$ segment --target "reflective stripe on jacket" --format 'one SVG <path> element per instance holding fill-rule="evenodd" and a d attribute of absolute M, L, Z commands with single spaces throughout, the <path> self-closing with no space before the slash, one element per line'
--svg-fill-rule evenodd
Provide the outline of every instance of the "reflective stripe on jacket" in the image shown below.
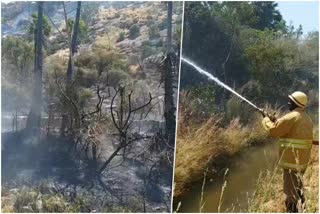
<path fill-rule="evenodd" d="M 313 134 L 312 132 L 313 128 L 313 124 L 311 119 L 305 112 L 303 108 L 296 108 L 296 109 L 277 120 L 273 122 L 266 116 L 262 121 L 262 125 L 272 136 L 281 138 L 278 140 L 279 146 L 279 165 L 284 168 L 303 172 L 306 170 L 307 166 L 310 156 L 312 144 Z"/>

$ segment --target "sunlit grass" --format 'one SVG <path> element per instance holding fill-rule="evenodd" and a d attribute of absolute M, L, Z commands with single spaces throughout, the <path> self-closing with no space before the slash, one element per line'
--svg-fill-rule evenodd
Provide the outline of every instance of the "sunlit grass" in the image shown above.
<path fill-rule="evenodd" d="M 230 158 L 247 147 L 258 144 L 263 144 L 271 141 L 271 139 L 261 126 L 261 115 L 255 115 L 248 124 L 244 125 L 237 118 L 230 121 L 228 125 L 221 126 L 222 117 L 218 115 L 212 115 L 206 120 L 194 115 L 197 113 L 190 104 L 186 104 L 184 94 L 180 95 L 178 128 L 177 137 L 176 152 L 174 186 L 174 197 L 177 199 L 186 193 L 195 182 L 199 182 L 203 179 L 204 173 L 210 164 L 219 161 L 219 158 L 224 157 Z M 249 194 L 247 197 L 248 207 L 241 212 L 286 212 L 284 202 L 282 169 L 277 167 L 272 170 L 261 169 L 260 175 L 257 179 L 256 190 L 253 196 Z M 304 175 L 304 182 L 306 201 L 307 206 L 305 212 L 318 212 L 318 178 L 318 147 L 314 145 L 310 165 Z M 184 204 L 184 201 L 178 201 L 178 206 L 174 207 L 175 212 L 179 212 L 180 207 Z M 200 200 L 199 208 L 199 212 L 203 210 L 205 201 Z M 226 178 L 220 190 L 225 189 L 228 184 Z M 201 198 L 204 198 L 205 187 L 201 189 Z M 234 212 L 235 207 L 229 207 L 227 212 Z M 223 194 L 221 195 L 219 207 L 223 200 Z M 318 129 L 316 127 L 315 132 L 315 136 L 317 136 Z M 277 117 L 281 113 L 277 111 Z M 266 106 L 267 109 L 271 107 Z"/>
<path fill-rule="evenodd" d="M 207 121 L 200 125 L 195 127 L 190 126 L 186 127 L 184 120 L 182 115 L 179 120 L 176 149 L 175 174 L 174 181 L 175 185 L 174 192 L 174 196 L 177 197 L 183 194 L 187 190 L 189 185 L 203 177 L 203 172 L 210 162 L 214 162 L 223 156 L 231 156 L 245 148 L 253 144 L 261 144 L 268 141 L 267 134 L 262 128 L 258 119 L 252 124 L 249 126 L 243 126 L 239 121 L 239 119 L 232 120 L 225 128 L 221 128 L 218 124 L 220 120 L 219 116 L 212 116 Z M 179 116 L 184 114 L 179 112 Z"/>
<path fill-rule="evenodd" d="M 252 198 L 250 198 L 249 203 L 248 212 L 286 212 L 284 201 L 285 198 L 283 192 L 283 184 L 282 169 L 278 169 L 273 171 L 262 171 L 262 172 L 257 181 L 256 187 L 256 191 Z M 306 200 L 306 210 L 303 212 L 312 213 L 318 213 L 319 210 L 318 205 L 318 195 L 319 189 L 318 185 L 319 179 L 319 175 L 318 152 L 319 150 L 317 146 L 314 146 L 312 152 L 310 164 L 305 173 L 303 177 L 304 189 Z"/>

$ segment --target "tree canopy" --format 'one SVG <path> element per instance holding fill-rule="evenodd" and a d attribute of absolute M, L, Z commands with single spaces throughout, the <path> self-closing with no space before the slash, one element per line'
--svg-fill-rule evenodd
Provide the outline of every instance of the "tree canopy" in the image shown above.
<path fill-rule="evenodd" d="M 277 7 L 277 3 L 273 2 L 211 2 L 204 4 L 197 2 L 187 2 L 185 10 L 183 47 L 183 56 L 189 58 L 224 82 L 242 93 L 259 104 L 272 103 L 285 104 L 287 95 L 297 90 L 307 92 L 318 89 L 318 74 L 317 70 L 318 56 L 318 32 L 314 32 L 302 37 L 302 26 L 296 29 L 291 24 L 287 25 Z M 223 109 L 232 95 L 219 86 L 208 82 L 207 78 L 199 74 L 188 66 L 182 64 L 181 80 L 181 88 L 193 91 L 205 102 L 207 102 L 208 109 Z M 207 95 L 214 96 L 215 108 L 212 108 L 212 98 L 203 98 Z M 212 84 L 211 93 L 208 92 L 207 84 Z"/>
<path fill-rule="evenodd" d="M 43 18 L 43 34 L 48 37 L 50 35 L 51 31 L 51 25 L 49 24 L 48 17 L 44 15 Z M 35 13 L 33 14 L 32 15 L 32 22 L 31 22 L 29 27 L 28 30 L 29 34 L 34 35 L 34 34 L 36 30 L 36 25 L 38 17 L 39 16 Z"/>

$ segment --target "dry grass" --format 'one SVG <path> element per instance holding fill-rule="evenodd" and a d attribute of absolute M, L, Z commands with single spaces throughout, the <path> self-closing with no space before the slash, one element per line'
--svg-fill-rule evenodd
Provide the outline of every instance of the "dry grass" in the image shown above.
<path fill-rule="evenodd" d="M 287 212 L 284 203 L 283 185 L 282 170 L 280 169 L 275 169 L 273 172 L 267 171 L 262 172 L 257 182 L 257 187 L 256 191 L 254 195 L 250 200 L 248 210 L 248 212 L 272 212 L 276 213 L 283 212 Z M 319 211 L 318 205 L 319 181 L 319 174 L 318 153 L 319 151 L 318 146 L 314 146 L 311 157 L 310 165 L 307 170 L 303 178 L 306 200 L 306 210 L 303 212 L 312 213 L 318 213 Z"/>
<path fill-rule="evenodd" d="M 176 148 L 176 152 L 174 186 L 174 196 L 178 197 L 184 193 L 193 182 L 200 180 L 203 176 L 203 172 L 210 162 L 214 162 L 224 156 L 231 156 L 245 148 L 253 144 L 257 144 L 267 142 L 267 135 L 261 126 L 257 115 L 256 120 L 249 126 L 244 126 L 240 123 L 238 118 L 231 121 L 227 126 L 222 128 L 219 124 L 220 120 L 220 117 L 216 115 L 212 115 L 208 120 L 199 124 L 197 121 L 192 121 L 195 116 L 190 116 L 192 113 L 192 108 L 185 103 L 185 98 L 182 94 L 180 98 L 179 109 L 179 119 Z"/>
<path fill-rule="evenodd" d="M 61 194 L 57 193 L 50 193 L 48 188 L 47 192 L 42 192 L 40 187 L 35 187 L 31 188 L 29 187 L 15 188 L 10 190 L 6 187 L 2 187 L 1 196 L 1 212 L 4 213 L 35 213 L 39 212 L 50 213 L 73 213 L 86 212 L 87 210 L 86 198 L 78 196 L 73 200 L 71 201 Z"/>
<path fill-rule="evenodd" d="M 276 168 L 273 172 L 267 171 L 262 172 L 256 184 L 257 188 L 255 194 L 250 200 L 248 210 L 250 212 L 287 212 L 284 203 L 285 196 L 283 193 L 283 184 L 282 169 Z M 302 212 L 311 213 L 319 213 L 318 201 L 319 191 L 319 146 L 313 146 L 310 160 L 309 165 L 303 177 L 304 189 L 306 200 L 306 209 Z M 314 129 L 314 139 L 318 139 L 319 133 L 319 129 L 317 125 Z M 313 119 L 317 121 L 316 117 Z"/>
<path fill-rule="evenodd" d="M 205 170 L 211 162 L 217 162 L 222 157 L 230 157 L 245 148 L 255 144 L 262 144 L 270 141 L 268 135 L 263 129 L 261 125 L 261 116 L 257 115 L 246 125 L 241 124 L 237 118 L 230 121 L 228 125 L 223 127 L 221 124 L 222 117 L 218 115 L 212 115 L 209 117 L 204 117 L 193 107 L 192 102 L 187 102 L 186 94 L 181 93 L 179 103 L 179 116 L 177 137 L 174 184 L 175 184 L 174 193 L 175 198 L 183 195 L 193 183 L 201 180 Z M 283 189 L 282 169 L 276 168 L 272 171 L 263 171 L 257 181 L 257 188 L 253 197 L 248 198 L 249 206 L 246 212 L 285 212 Z M 304 175 L 304 183 L 307 208 L 304 212 L 319 212 L 318 203 L 318 194 L 319 190 L 318 183 L 319 178 L 318 171 L 318 146 L 314 146 L 313 149 L 310 165 Z M 318 135 L 316 127 L 315 136 Z M 209 118 L 204 120 L 201 118 Z"/>

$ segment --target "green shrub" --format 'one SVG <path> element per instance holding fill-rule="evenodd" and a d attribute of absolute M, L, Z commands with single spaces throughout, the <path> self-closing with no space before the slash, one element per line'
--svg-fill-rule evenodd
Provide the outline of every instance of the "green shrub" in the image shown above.
<path fill-rule="evenodd" d="M 23 212 L 32 213 L 36 212 L 53 213 L 68 213 L 70 212 L 75 213 L 84 212 L 88 212 L 89 203 L 88 201 L 90 197 L 78 196 L 71 201 L 66 197 L 58 193 L 47 193 L 41 192 L 40 188 L 38 185 L 37 187 L 31 188 L 25 187 L 16 191 L 8 192 L 7 190 L 5 194 L 6 198 L 4 200 L 2 197 L 2 212 L 20 213 Z"/>
<path fill-rule="evenodd" d="M 155 24 L 155 22 L 150 14 L 149 16 L 148 14 L 147 19 L 147 26 L 149 27 L 154 24 Z"/>
<path fill-rule="evenodd" d="M 123 83 L 124 83 L 131 78 L 130 77 L 127 73 L 122 70 L 116 69 L 118 70 L 111 70 L 111 71 L 107 73 L 103 73 L 101 78 L 103 82 L 104 82 L 109 85 L 116 88 L 117 87 Z M 107 82 L 108 80 L 108 84 Z"/>
<path fill-rule="evenodd" d="M 83 68 L 79 68 L 77 74 L 76 78 L 80 86 L 86 87 L 90 87 L 95 84 L 97 80 L 98 74 L 96 70 Z"/>
<path fill-rule="evenodd" d="M 139 213 L 143 212 L 143 203 L 142 198 L 141 200 L 138 196 L 134 196 L 130 198 L 130 199 L 120 206 L 121 205 L 115 205 L 109 208 L 101 210 L 103 211 L 101 212 L 108 213 L 114 212 L 117 213 Z"/>
<path fill-rule="evenodd" d="M 148 46 L 146 45 L 151 46 L 151 42 L 148 40 L 144 40 L 146 41 L 142 41 L 142 46 Z"/>
<path fill-rule="evenodd" d="M 193 86 L 190 91 L 191 99 L 195 101 L 196 102 L 192 102 L 196 105 L 194 107 L 200 111 L 210 113 L 208 114 L 215 112 L 216 110 L 215 102 L 216 96 L 216 86 L 212 85 L 200 85 L 196 86 Z"/>
<path fill-rule="evenodd" d="M 140 21 L 139 20 L 138 18 L 134 18 L 133 21 L 134 24 L 136 24 Z"/>
<path fill-rule="evenodd" d="M 238 117 L 239 117 L 242 123 L 247 123 L 250 118 L 251 118 L 252 114 L 252 112 L 249 106 L 245 103 L 244 103 L 239 99 L 235 97 L 233 97 L 227 101 L 226 106 L 226 117 L 228 121 L 230 121 L 235 118 Z"/>
<path fill-rule="evenodd" d="M 138 37 L 140 34 L 140 29 L 138 25 L 136 24 L 132 25 L 129 29 L 129 35 L 130 39 L 134 39 Z"/>
<path fill-rule="evenodd" d="M 27 191 L 23 189 L 16 195 L 16 199 L 14 204 L 14 208 L 15 212 L 24 212 L 37 211 L 36 208 L 35 202 L 37 199 L 38 193 L 37 193 L 33 191 Z"/>
<path fill-rule="evenodd" d="M 125 33 L 122 31 L 121 31 L 118 36 L 117 42 L 120 42 L 124 40 L 125 38 Z"/>
<path fill-rule="evenodd" d="M 52 30 L 50 23 L 49 25 L 49 20 L 47 16 L 43 16 L 43 23 L 42 21 L 43 28 L 43 32 L 46 37 L 48 37 L 50 34 Z M 32 36 L 33 36 L 36 28 L 37 18 L 38 20 L 38 15 L 35 13 L 34 13 L 30 16 L 32 16 L 32 21 L 28 27 L 28 33 Z"/>
<path fill-rule="evenodd" d="M 163 30 L 167 28 L 167 18 L 164 19 L 160 22 L 158 26 L 160 30 Z"/>
<path fill-rule="evenodd" d="M 80 105 L 82 108 L 86 106 L 91 98 L 94 96 L 93 93 L 93 91 L 87 88 L 81 88 L 80 90 L 79 97 L 79 101 Z"/>
<path fill-rule="evenodd" d="M 134 24 L 132 20 L 127 18 L 127 17 L 123 15 L 121 19 L 122 20 L 119 24 L 119 27 L 122 29 L 128 29 Z"/>
<path fill-rule="evenodd" d="M 85 43 L 89 41 L 89 31 L 88 27 L 85 22 L 81 19 L 80 19 L 79 24 L 79 28 L 78 37 L 77 39 L 79 43 Z M 73 19 L 68 19 L 68 26 L 69 32 L 72 28 L 73 30 L 74 21 Z M 64 32 L 67 29 L 63 29 Z"/>
<path fill-rule="evenodd" d="M 156 53 L 157 52 L 156 48 L 152 47 L 148 45 L 144 45 L 143 47 L 142 45 L 142 50 L 141 55 L 142 59 L 144 59 Z"/>
<path fill-rule="evenodd" d="M 64 198 L 60 197 L 56 195 L 52 196 L 50 196 L 50 197 L 44 200 L 43 201 L 43 210 L 44 212 L 59 213 L 66 212 L 67 204 L 67 203 Z"/>
<path fill-rule="evenodd" d="M 149 27 L 149 38 L 151 39 L 158 38 L 160 36 L 159 31 L 159 27 L 155 24 L 151 25 Z"/>

